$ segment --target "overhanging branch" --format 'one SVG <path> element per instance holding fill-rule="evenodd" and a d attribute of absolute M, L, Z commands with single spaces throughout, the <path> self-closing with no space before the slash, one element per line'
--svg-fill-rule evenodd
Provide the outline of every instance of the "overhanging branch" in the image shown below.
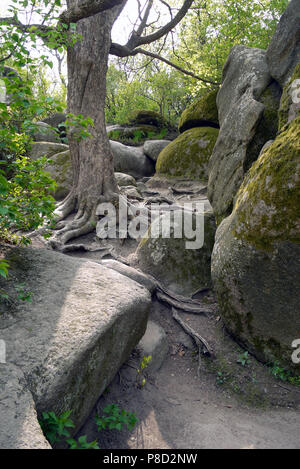
<path fill-rule="evenodd" d="M 220 83 L 207 79 L 201 77 L 188 70 L 184 69 L 176 64 L 158 54 L 148 51 L 142 48 L 135 48 L 134 50 L 130 50 L 127 46 L 123 46 L 116 43 L 112 43 L 110 51 L 110 54 L 119 57 L 123 58 L 125 57 L 134 56 L 138 54 L 142 54 L 159 60 L 176 69 L 182 73 L 203 82 L 203 83 L 210 84 L 216 86 L 220 85 Z"/>
<path fill-rule="evenodd" d="M 176 27 L 186 14 L 192 4 L 194 0 L 185 0 L 182 6 L 178 12 L 171 21 L 155 32 L 151 34 L 146 36 L 142 36 L 134 31 L 127 44 L 131 49 L 135 48 L 141 45 L 149 44 L 160 39 L 171 31 L 175 27 Z"/>
<path fill-rule="evenodd" d="M 64 11 L 60 16 L 60 22 L 66 24 L 75 23 L 82 19 L 89 17 L 120 5 L 125 2 L 122 0 L 81 0 L 73 6 Z"/>

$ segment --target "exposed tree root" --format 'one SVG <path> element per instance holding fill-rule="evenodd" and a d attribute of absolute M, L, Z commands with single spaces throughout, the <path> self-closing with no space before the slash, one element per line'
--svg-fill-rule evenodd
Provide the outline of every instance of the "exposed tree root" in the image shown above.
<path fill-rule="evenodd" d="M 201 359 L 201 354 L 214 358 L 214 353 L 211 347 L 205 339 L 181 319 L 179 315 L 177 310 L 174 308 L 172 308 L 172 313 L 173 317 L 180 325 L 187 334 L 193 339 L 196 344 L 198 348 L 198 368 L 197 373 L 199 377 L 200 373 Z"/>
<path fill-rule="evenodd" d="M 68 244 L 70 245 L 66 245 L 61 248 L 61 252 L 64 253 L 79 251 L 88 252 L 94 252 L 107 251 L 110 253 L 112 246 L 108 247 L 109 246 L 104 247 L 94 248 L 87 246 L 84 244 Z"/>
<path fill-rule="evenodd" d="M 168 189 L 174 194 L 183 194 L 185 195 L 192 194 L 194 195 L 204 193 L 207 191 L 207 186 L 203 187 L 199 189 L 193 190 L 184 189 L 180 188 L 177 188 L 173 186 Z"/>
<path fill-rule="evenodd" d="M 86 210 L 80 218 L 75 218 L 68 222 L 60 222 L 57 226 L 57 230 L 49 240 L 51 246 L 54 248 L 62 251 L 65 244 L 70 240 L 89 233 L 93 231 L 95 227 L 94 217 L 90 210 Z M 71 204 L 68 204 L 68 208 L 67 212 L 71 208 Z"/>
<path fill-rule="evenodd" d="M 61 202 L 57 204 L 54 214 L 56 218 L 56 223 L 60 222 L 63 220 L 75 210 L 76 206 L 76 199 L 74 195 L 73 196 L 72 191 L 71 191 L 69 195 Z M 57 226 L 59 230 L 61 228 Z"/>
<path fill-rule="evenodd" d="M 162 301 L 166 303 L 170 306 L 192 314 L 204 314 L 213 312 L 213 309 L 207 305 L 204 307 L 202 306 L 197 302 L 195 300 L 193 304 L 192 300 L 188 299 L 188 301 L 184 301 L 172 298 L 173 294 L 170 292 L 167 294 L 160 291 L 157 291 L 156 295 L 159 300 Z"/>

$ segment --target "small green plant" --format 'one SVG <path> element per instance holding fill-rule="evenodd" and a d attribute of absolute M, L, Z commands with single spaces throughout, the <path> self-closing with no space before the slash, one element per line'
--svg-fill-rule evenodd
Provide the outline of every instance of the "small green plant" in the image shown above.
<path fill-rule="evenodd" d="M 284 382 L 287 382 L 294 385 L 299 386 L 300 386 L 300 376 L 294 376 L 291 372 L 291 371 L 285 369 L 280 366 L 279 362 L 275 362 L 271 367 L 270 370 L 271 374 L 278 379 L 279 379 Z"/>
<path fill-rule="evenodd" d="M 253 373 L 252 378 L 252 382 L 255 384 L 259 383 L 258 382 L 257 378 L 256 373 Z"/>
<path fill-rule="evenodd" d="M 108 133 L 108 137 L 112 140 L 119 140 L 120 138 L 120 130 L 113 130 Z"/>
<path fill-rule="evenodd" d="M 0 263 L 0 276 L 4 277 L 2 278 L 7 278 L 8 274 L 8 270 L 9 264 L 7 261 L 3 260 L 1 260 Z"/>
<path fill-rule="evenodd" d="M 68 428 L 75 428 L 73 421 L 69 418 L 72 412 L 73 411 L 67 411 L 62 414 L 58 416 L 53 412 L 43 412 L 42 417 L 39 421 L 40 425 L 45 436 L 51 445 L 62 440 L 62 437 L 70 437 L 70 432 L 69 434 Z"/>
<path fill-rule="evenodd" d="M 156 138 L 158 139 L 162 139 L 166 136 L 167 132 L 167 129 L 163 128 L 157 136 L 156 134 Z"/>
<path fill-rule="evenodd" d="M 85 435 L 80 436 L 77 440 L 70 438 L 69 428 L 76 428 L 70 416 L 73 411 L 69 410 L 58 416 L 53 412 L 43 412 L 39 423 L 45 436 L 51 445 L 64 441 L 69 445 L 70 449 L 99 449 L 97 441 L 87 442 L 87 436 Z M 101 417 L 97 416 L 95 418 L 98 431 L 108 428 L 110 430 L 114 429 L 121 430 L 125 424 L 129 430 L 133 429 L 138 420 L 135 413 L 126 412 L 124 409 L 120 410 L 117 404 L 112 404 L 105 407 L 104 411 L 105 415 Z"/>
<path fill-rule="evenodd" d="M 10 299 L 8 294 L 5 290 L 1 289 L 0 292 L 0 302 L 3 302 L 10 303 Z"/>
<path fill-rule="evenodd" d="M 67 113 L 67 118 L 64 124 L 67 132 L 76 140 L 79 142 L 84 139 L 89 138 L 92 136 L 88 128 L 94 127 L 94 121 L 89 117 L 85 118 L 82 114 L 75 115 L 71 113 Z"/>
<path fill-rule="evenodd" d="M 216 383 L 219 385 L 223 385 L 225 383 L 226 379 L 225 375 L 220 371 L 217 372 Z"/>
<path fill-rule="evenodd" d="M 145 134 L 144 132 L 140 130 L 136 130 L 134 133 L 133 142 L 136 143 L 140 142 L 144 137 L 145 139 Z"/>
<path fill-rule="evenodd" d="M 249 356 L 249 355 L 248 351 L 244 352 L 243 354 L 239 355 L 237 362 L 239 364 L 244 367 L 250 363 Z"/>
<path fill-rule="evenodd" d="M 17 299 L 23 301 L 32 302 L 32 296 L 33 292 L 25 289 L 25 284 L 23 283 L 21 284 L 19 284 L 15 285 L 15 289 L 17 290 L 18 294 Z"/>
<path fill-rule="evenodd" d="M 120 431 L 125 424 L 129 430 L 133 429 L 138 420 L 135 413 L 126 412 L 124 409 L 120 410 L 117 404 L 112 404 L 105 407 L 103 412 L 107 415 L 101 417 L 97 416 L 95 417 L 95 421 L 97 425 L 98 431 L 108 428 L 110 430 L 115 429 Z"/>
<path fill-rule="evenodd" d="M 69 449 L 100 449 L 96 440 L 93 441 L 89 443 L 86 441 L 87 437 L 88 436 L 84 435 L 78 438 L 78 442 L 74 439 L 70 439 L 66 440 L 70 447 Z"/>
<path fill-rule="evenodd" d="M 141 360 L 140 366 L 141 367 L 137 368 L 137 379 L 138 387 L 142 388 L 144 387 L 146 383 L 146 379 L 144 375 L 144 372 L 147 367 L 152 359 L 152 357 L 150 354 L 148 357 L 144 356 L 142 362 Z"/>

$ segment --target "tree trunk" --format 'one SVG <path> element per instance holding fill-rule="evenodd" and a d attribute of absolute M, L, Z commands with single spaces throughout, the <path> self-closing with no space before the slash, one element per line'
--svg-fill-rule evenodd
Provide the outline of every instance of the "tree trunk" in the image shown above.
<path fill-rule="evenodd" d="M 99 202 L 112 200 L 116 195 L 118 190 L 114 175 L 113 157 L 106 131 L 105 118 L 106 78 L 109 52 L 111 41 L 111 29 L 122 8 L 118 6 L 77 22 L 77 32 L 80 36 L 75 45 L 68 48 L 68 112 L 76 115 L 81 114 L 86 118 L 91 117 L 94 122 L 94 127 L 89 129 L 93 137 L 84 139 L 78 143 L 70 131 L 69 138 L 70 154 L 73 172 L 73 186 L 69 196 L 58 206 L 57 213 L 60 220 L 64 219 L 76 209 L 77 213 L 73 221 L 68 223 L 62 222 L 58 224 L 59 231 L 54 235 L 54 240 L 64 243 L 70 239 L 92 231 L 95 227 L 95 211 Z M 67 0 L 68 8 L 73 5 L 76 0 Z"/>

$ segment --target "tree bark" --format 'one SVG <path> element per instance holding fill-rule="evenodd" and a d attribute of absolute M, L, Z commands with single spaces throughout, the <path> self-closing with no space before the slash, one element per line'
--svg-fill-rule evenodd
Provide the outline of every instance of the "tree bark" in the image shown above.
<path fill-rule="evenodd" d="M 106 131 L 105 117 L 106 79 L 109 52 L 111 44 L 111 29 L 123 6 L 118 6 L 77 22 L 77 31 L 80 37 L 74 46 L 68 48 L 68 112 L 92 118 L 94 122 L 94 127 L 89 129 L 92 137 L 77 141 L 73 132 L 69 133 L 70 154 L 73 172 L 73 186 L 69 195 L 57 208 L 58 219 L 64 219 L 76 209 L 77 213 L 73 221 L 69 223 L 63 222 L 57 225 L 59 229 L 54 236 L 53 242 L 64 243 L 73 238 L 92 231 L 95 227 L 96 218 L 95 213 L 97 206 L 100 202 L 111 200 L 116 197 L 118 189 L 114 175 L 113 157 Z M 72 6 L 76 0 L 67 0 L 68 8 Z"/>

